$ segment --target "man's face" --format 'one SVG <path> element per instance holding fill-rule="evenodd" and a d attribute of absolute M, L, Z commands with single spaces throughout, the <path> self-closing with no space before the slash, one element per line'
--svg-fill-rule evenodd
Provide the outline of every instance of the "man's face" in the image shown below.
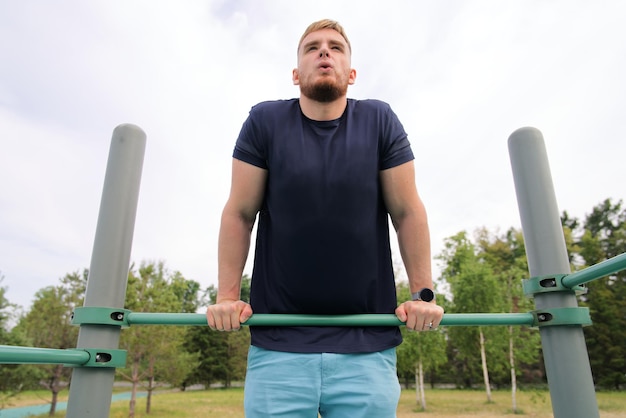
<path fill-rule="evenodd" d="M 345 39 L 336 31 L 332 29 L 324 29 L 308 34 L 303 40 L 298 51 L 298 67 L 293 70 L 293 81 L 295 85 L 299 85 L 302 94 L 310 99 L 321 102 L 330 102 L 347 94 L 348 85 L 354 84 L 356 76 L 356 71 L 350 68 L 351 54 Z"/>

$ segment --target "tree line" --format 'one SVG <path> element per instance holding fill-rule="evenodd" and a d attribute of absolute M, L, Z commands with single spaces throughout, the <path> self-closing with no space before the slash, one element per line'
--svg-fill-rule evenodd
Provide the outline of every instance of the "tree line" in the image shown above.
<path fill-rule="evenodd" d="M 398 349 L 398 376 L 405 387 L 416 387 L 416 402 L 426 410 L 425 387 L 444 384 L 459 388 L 483 388 L 489 402 L 492 388 L 511 388 L 513 411 L 517 410 L 514 394 L 519 387 L 546 386 L 538 331 L 527 327 L 444 327 L 425 333 L 408 332 L 402 328 L 404 341 Z M 195 385 L 209 387 L 216 384 L 227 387 L 245 378 L 249 331 L 246 326 L 236 333 L 213 332 L 206 327 L 150 326 L 132 326 L 121 333 L 120 348 L 127 351 L 127 366 L 116 370 L 117 380 L 130 382 L 132 396 L 129 405 L 129 416 L 134 416 L 137 391 L 147 391 L 146 409 L 149 414 L 153 391 L 163 385 L 186 389 Z M 439 303 L 448 313 L 497 312 L 528 312 L 534 309 L 533 301 L 523 294 L 521 280 L 529 277 L 522 232 L 514 228 L 501 232 L 480 228 L 473 232 L 461 231 L 445 240 L 444 249 L 436 257 L 442 272 L 435 280 Z M 69 324 L 73 310 L 83 304 L 88 274 L 86 270 L 66 274 L 57 284 L 39 290 L 30 309 L 18 318 L 11 317 L 16 307 L 5 298 L 7 288 L 0 286 L 0 344 L 66 349 L 76 347 L 78 328 Z M 583 328 L 595 383 L 599 389 L 623 390 L 626 382 L 626 272 L 622 271 L 607 278 L 589 283 L 587 293 L 578 296 L 580 305 L 589 307 L 594 326 Z M 200 283 L 185 278 L 180 272 L 168 269 L 163 261 L 146 261 L 129 269 L 125 308 L 135 312 L 202 312 L 217 298 L 215 285 L 202 290 Z M 626 252 L 626 212 L 621 201 L 607 199 L 594 207 L 582 220 L 563 213 L 561 218 L 572 270 L 578 270 Z M 0 365 L 0 409 L 9 405 L 11 396 L 23 390 L 43 387 L 51 392 L 51 415 L 55 410 L 58 393 L 70 383 L 72 369 L 57 365 Z M 406 282 L 398 282 L 398 300 L 408 300 L 410 291 Z M 249 301 L 250 278 L 244 275 L 241 298 Z"/>

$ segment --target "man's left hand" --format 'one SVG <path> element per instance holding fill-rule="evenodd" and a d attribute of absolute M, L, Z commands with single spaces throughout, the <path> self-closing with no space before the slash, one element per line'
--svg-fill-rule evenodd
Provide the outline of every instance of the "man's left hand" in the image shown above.
<path fill-rule="evenodd" d="M 419 301 L 407 301 L 403 303 L 396 308 L 395 313 L 399 320 L 406 323 L 407 329 L 415 331 L 427 331 L 435 329 L 438 327 L 443 317 L 444 309 L 433 302 L 426 302 L 417 300 Z"/>

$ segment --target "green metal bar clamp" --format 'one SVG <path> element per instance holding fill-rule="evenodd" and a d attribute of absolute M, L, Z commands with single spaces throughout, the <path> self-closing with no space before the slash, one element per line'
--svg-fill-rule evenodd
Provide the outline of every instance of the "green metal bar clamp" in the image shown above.
<path fill-rule="evenodd" d="M 119 326 L 126 328 L 130 326 L 128 319 L 128 315 L 132 311 L 120 308 L 96 307 L 77 307 L 72 314 L 71 323 L 73 325 L 80 325 L 84 324 L 93 325 L 108 325 Z"/>
<path fill-rule="evenodd" d="M 585 307 L 565 307 L 563 308 L 555 308 L 532 311 L 532 313 L 535 319 L 533 326 L 541 328 L 547 326 L 576 325 L 587 326 L 593 324 L 590 316 L 589 309 Z"/>
<path fill-rule="evenodd" d="M 531 297 L 539 293 L 573 291 L 578 295 L 587 293 L 587 288 L 583 286 L 579 285 L 571 287 L 565 286 L 562 280 L 570 274 L 557 274 L 555 275 L 537 276 L 522 280 L 523 289 L 524 293 L 527 297 Z"/>
<path fill-rule="evenodd" d="M 112 368 L 125 367 L 126 364 L 127 354 L 126 350 L 112 349 L 76 348 L 78 349 L 68 349 L 68 351 L 81 351 L 89 353 L 89 359 L 84 363 L 79 365 L 77 364 L 64 364 L 65 367 L 79 367 L 102 368 Z"/>

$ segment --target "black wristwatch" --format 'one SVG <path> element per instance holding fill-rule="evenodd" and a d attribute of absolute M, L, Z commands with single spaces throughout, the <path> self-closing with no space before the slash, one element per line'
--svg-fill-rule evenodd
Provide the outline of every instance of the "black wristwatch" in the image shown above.
<path fill-rule="evenodd" d="M 419 301 L 430 302 L 434 300 L 435 298 L 435 294 L 433 290 L 428 288 L 424 288 L 418 291 L 419 292 L 412 293 L 412 300 L 415 301 Z"/>

